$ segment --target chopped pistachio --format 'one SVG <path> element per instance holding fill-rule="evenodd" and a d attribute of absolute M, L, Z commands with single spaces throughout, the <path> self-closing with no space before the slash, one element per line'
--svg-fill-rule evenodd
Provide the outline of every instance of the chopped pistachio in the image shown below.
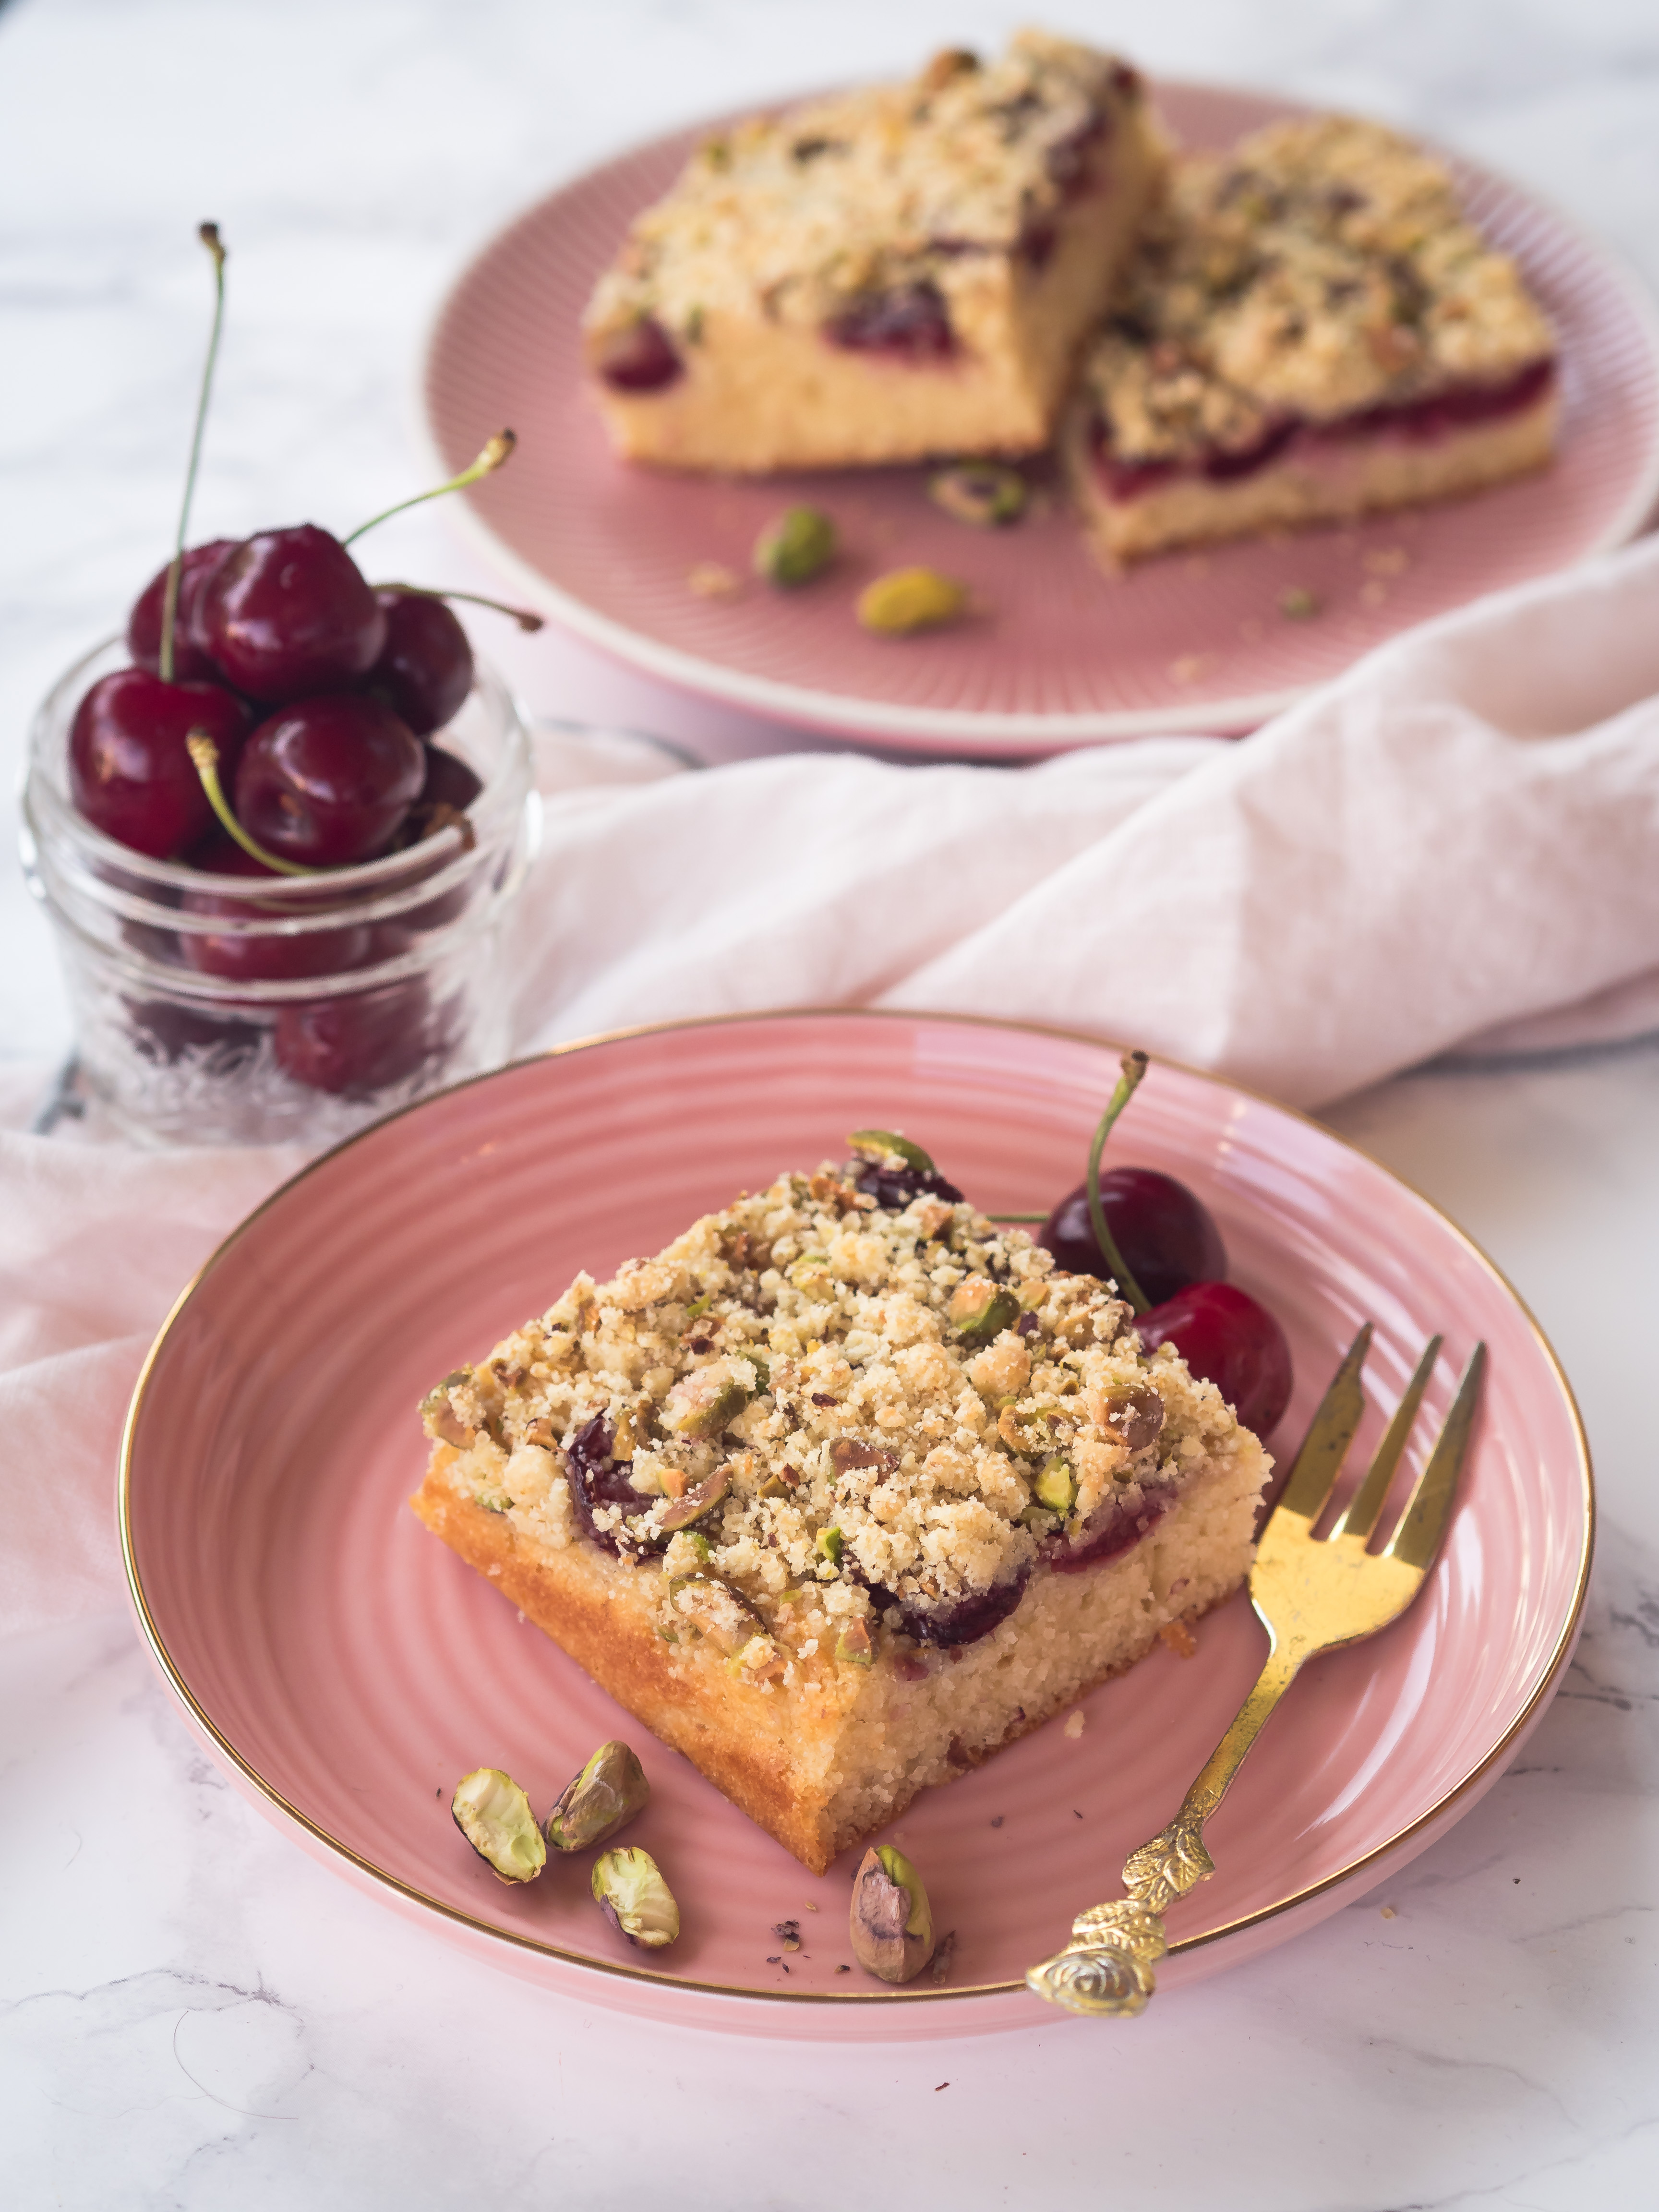
<path fill-rule="evenodd" d="M 867 1623 L 861 1618 L 848 1622 L 842 1630 L 837 1642 L 835 1656 L 838 1662 L 861 1667 L 870 1667 L 874 1658 L 874 1647 Z"/>
<path fill-rule="evenodd" d="M 837 542 L 835 525 L 828 515 L 811 506 L 797 505 L 786 510 L 761 532 L 754 548 L 753 564 L 758 576 L 787 590 L 806 584 L 820 575 L 835 557 Z"/>
<path fill-rule="evenodd" d="M 1077 1495 L 1077 1486 L 1073 1468 L 1064 1455 L 1055 1455 L 1048 1459 L 1033 1484 L 1033 1494 L 1036 1502 L 1054 1513 L 1063 1515 L 1070 1510 Z"/>
<path fill-rule="evenodd" d="M 436 1441 L 450 1443 L 461 1450 L 468 1449 L 475 1439 L 476 1431 L 460 1419 L 447 1395 L 452 1389 L 474 1381 L 474 1371 L 469 1365 L 453 1371 L 421 1401 L 419 1413 L 428 1433 Z"/>
<path fill-rule="evenodd" d="M 716 1437 L 742 1407 L 748 1394 L 722 1367 L 696 1369 L 679 1378 L 671 1388 L 663 1404 L 661 1417 L 664 1425 L 678 1437 L 699 1439 Z"/>
<path fill-rule="evenodd" d="M 732 1486 L 732 1469 L 729 1462 L 717 1468 L 705 1481 L 671 1504 L 661 1516 L 658 1526 L 666 1534 L 679 1531 L 703 1517 L 726 1497 Z"/>
<path fill-rule="evenodd" d="M 874 1128 L 853 1132 L 846 1140 L 851 1153 L 878 1163 L 900 1163 L 924 1174 L 933 1170 L 935 1162 L 921 1146 L 899 1133 Z"/>
<path fill-rule="evenodd" d="M 840 1565 L 843 1549 L 843 1536 L 840 1528 L 832 1525 L 819 1529 L 815 1539 L 815 1548 L 817 1553 L 836 1566 Z"/>
<path fill-rule="evenodd" d="M 540 1874 L 546 1862 L 546 1845 L 525 1792 L 504 1771 L 485 1767 L 465 1776 L 457 1786 L 452 1800 L 452 1817 L 470 1844 L 501 1880 L 515 1883 L 531 1881 Z"/>
<path fill-rule="evenodd" d="M 902 635 L 952 623 L 966 611 L 968 593 L 960 582 L 926 568 L 914 567 L 888 573 L 872 580 L 860 593 L 855 608 L 860 625 L 877 635 Z"/>
<path fill-rule="evenodd" d="M 549 1846 L 567 1854 L 603 1843 L 643 1809 L 650 1796 L 649 1784 L 637 1756 L 627 1744 L 614 1739 L 600 1746 L 568 1784 L 549 1814 L 543 1831 Z"/>
<path fill-rule="evenodd" d="M 591 1878 L 592 1893 L 613 1926 L 635 1946 L 653 1949 L 665 1948 L 675 1942 L 681 1929 L 678 1908 L 651 1854 L 638 1847 L 617 1847 L 604 1852 L 594 1863 Z"/>
<path fill-rule="evenodd" d="M 1028 497 L 1027 482 L 1016 468 L 989 461 L 965 461 L 936 471 L 928 481 L 928 492 L 935 505 L 956 519 L 981 527 L 994 527 L 1015 521 L 1024 513 Z"/>
<path fill-rule="evenodd" d="M 913 1978 L 927 1966 L 935 1949 L 930 1905 L 923 1883 L 913 1864 L 893 1846 L 879 1846 L 867 1850 L 854 1881 L 849 1919 L 849 1933 L 854 1955 L 866 1970 L 889 1983 L 902 1984 Z"/>
<path fill-rule="evenodd" d="M 950 1304 L 949 1316 L 963 1343 L 974 1346 L 987 1346 L 1019 1318 L 1020 1308 L 1018 1296 L 1008 1289 L 994 1285 L 983 1278 L 972 1278 L 957 1286 Z"/>

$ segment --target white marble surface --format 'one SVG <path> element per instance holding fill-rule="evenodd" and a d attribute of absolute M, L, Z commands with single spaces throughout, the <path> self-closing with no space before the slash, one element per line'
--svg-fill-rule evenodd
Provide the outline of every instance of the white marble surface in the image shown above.
<path fill-rule="evenodd" d="M 1603 1533 L 1585 1642 L 1566 1687 L 1519 1761 L 1468 1818 L 1396 1881 L 1271 1957 L 1158 2004 L 1132 2027 L 1054 2021 L 986 2040 L 829 2051 L 629 2024 L 476 1966 L 346 1889 L 234 1798 L 187 1735 L 120 1617 L 0 1647 L 0 2199 L 31 2208 L 445 2206 L 482 2201 L 617 2208 L 1075 2205 L 1303 2212 L 1641 2206 L 1659 2201 L 1659 1518 L 1644 1420 L 1659 1212 L 1659 1051 L 1638 1048 L 1562 1068 L 1401 1079 L 1329 1117 L 1445 1204 L 1506 1267 L 1555 1339 L 1580 1390 L 1602 1487 Z M 0 13 L 0 740 L 9 783 L 30 706 L 161 558 L 171 525 L 206 292 L 193 223 L 216 216 L 234 248 L 233 317 L 198 518 L 202 535 L 303 514 L 346 527 L 410 483 L 412 368 L 421 328 L 461 258 L 518 204 L 629 137 L 742 98 L 906 62 L 932 42 L 994 40 L 1019 13 L 969 0 L 609 0 L 609 5 L 215 0 L 12 0 Z M 1649 0 L 1170 0 L 1154 14 L 1073 2 L 1045 15 L 1126 44 L 1153 67 L 1345 100 L 1439 132 L 1553 193 L 1659 276 L 1659 21 Z M 558 639 L 501 642 L 534 706 L 677 730 L 718 757 L 781 738 L 684 704 Z M 10 860 L 10 822 L 0 826 L 0 1056 L 46 1062 L 68 1033 L 47 946 Z M 469 565 L 434 510 L 383 540 L 388 569 L 464 582 Z"/>

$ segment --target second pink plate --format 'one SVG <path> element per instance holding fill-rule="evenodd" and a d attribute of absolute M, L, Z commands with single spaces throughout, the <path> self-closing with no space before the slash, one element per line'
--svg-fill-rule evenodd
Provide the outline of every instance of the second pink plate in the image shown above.
<path fill-rule="evenodd" d="M 758 2033 L 861 2038 L 965 2033 L 1054 2017 L 1021 1984 L 1085 1906 L 1116 1893 L 1124 1856 L 1167 1820 L 1261 1667 L 1266 1640 L 1242 1594 L 1201 1623 L 1195 1657 L 1162 1650 L 1086 1698 L 1080 1737 L 1054 1723 L 948 1787 L 924 1792 L 891 1832 L 926 1872 L 939 1925 L 957 1938 L 949 1978 L 890 1990 L 845 1967 L 850 1854 L 817 1880 L 605 1698 L 578 1668 L 422 1528 L 406 1508 L 426 1457 L 415 1406 L 433 1381 L 547 1305 L 581 1266 L 602 1276 L 784 1168 L 840 1156 L 848 1129 L 874 1124 L 912 1132 L 982 1206 L 1032 1211 L 1074 1184 L 1117 1055 L 1091 1040 L 1005 1024 L 857 1012 L 785 1015 L 654 1030 L 568 1048 L 441 1095 L 351 1139 L 283 1188 L 216 1254 L 160 1335 L 133 1402 L 123 1461 L 123 1537 L 139 1618 L 168 1681 L 232 1778 L 338 1872 L 498 1963 L 592 2002 Z M 1485 1407 L 1445 1549 L 1419 1603 L 1383 1636 L 1314 1663 L 1284 1704 L 1207 1833 L 1218 1872 L 1172 1911 L 1164 1990 L 1272 1945 L 1385 1877 L 1474 1802 L 1538 1717 L 1571 1653 L 1591 1544 L 1589 1471 L 1572 1401 L 1546 1343 L 1493 1267 L 1425 1200 L 1316 1125 L 1211 1079 L 1155 1064 L 1114 1146 L 1192 1182 L 1217 1215 L 1237 1279 L 1269 1302 L 1292 1339 L 1298 1389 L 1276 1445 L 1287 1452 L 1362 1317 L 1378 1324 L 1359 1449 L 1367 1454 L 1431 1332 L 1448 1339 L 1428 1407 L 1437 1417 L 1475 1338 L 1492 1352 Z M 682 1905 L 684 1935 L 671 1952 L 642 1955 L 610 1932 L 587 1895 L 586 1857 L 519 1890 L 500 1884 L 456 1834 L 447 1802 L 459 1777 L 483 1763 L 506 1767 L 544 1811 L 596 1744 L 621 1733 L 643 1753 L 654 1796 L 630 1837 L 655 1853 Z M 786 1954 L 777 1929 L 793 1919 L 803 1948 Z"/>
<path fill-rule="evenodd" d="M 932 506 L 918 469 L 744 481 L 681 477 L 624 465 L 612 455 L 584 383 L 578 328 L 586 299 L 635 214 L 665 189 L 704 131 L 679 131 L 599 167 L 537 204 L 487 246 L 459 280 L 434 327 L 425 368 L 426 418 L 446 471 L 461 467 L 506 422 L 522 441 L 512 467 L 474 490 L 462 514 L 519 590 L 574 631 L 660 678 L 758 714 L 903 748 L 1011 755 L 1165 730 L 1245 731 L 1402 629 L 1492 591 L 1557 570 L 1635 535 L 1659 492 L 1659 336 L 1647 296 L 1573 224 L 1519 188 L 1462 159 L 1451 161 L 1473 217 L 1521 263 L 1560 333 L 1565 419 L 1559 460 L 1545 476 L 1421 514 L 1153 561 L 1118 579 L 1102 576 L 1059 504 L 1010 531 L 987 534 L 952 522 Z M 856 589 L 874 573 L 913 562 L 934 566 L 969 583 L 984 611 L 960 629 L 897 641 L 865 635 L 851 614 Z M 848 550 L 836 570 L 810 591 L 779 595 L 749 579 L 750 549 L 762 526 L 797 499 L 833 514 Z M 1188 145 L 1224 144 L 1293 105 L 1248 93 L 1167 82 L 1155 88 L 1161 112 Z M 687 580 L 709 564 L 741 581 L 734 599 L 700 597 Z M 1291 588 L 1313 592 L 1322 610 L 1313 620 L 1287 621 L 1279 603 Z"/>

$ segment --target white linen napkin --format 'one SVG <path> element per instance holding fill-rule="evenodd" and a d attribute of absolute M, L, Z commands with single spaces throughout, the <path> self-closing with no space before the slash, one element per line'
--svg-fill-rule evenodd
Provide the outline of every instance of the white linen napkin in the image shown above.
<path fill-rule="evenodd" d="M 801 1004 L 874 1004 L 1001 1014 L 1096 1030 L 1228 1073 L 1297 1103 L 1319 1103 L 1446 1049 L 1507 1050 L 1632 1034 L 1659 1021 L 1659 540 L 1562 577 L 1494 598 L 1402 637 L 1241 744 L 1192 737 L 1100 748 L 1030 769 L 894 767 L 849 754 L 787 756 L 659 781 L 557 791 L 511 954 L 524 1048 L 634 1022 Z M 42 1071 L 0 1084 L 0 1631 L 16 1631 L 119 1602 L 112 1498 L 120 1423 L 144 1350 L 179 1288 L 232 1224 L 299 1162 L 293 1150 L 163 1155 L 22 1134 Z"/>

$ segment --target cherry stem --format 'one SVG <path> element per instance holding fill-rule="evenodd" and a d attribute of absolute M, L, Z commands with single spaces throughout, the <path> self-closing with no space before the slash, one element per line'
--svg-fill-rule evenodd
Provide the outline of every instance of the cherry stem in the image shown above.
<path fill-rule="evenodd" d="M 268 852 L 238 822 L 227 800 L 218 773 L 219 750 L 208 732 L 198 729 L 189 732 L 185 744 L 214 812 L 229 836 L 250 856 L 275 872 L 289 876 L 310 876 L 323 871 L 285 860 Z"/>
<path fill-rule="evenodd" d="M 534 633 L 544 626 L 544 618 L 531 611 L 513 607 L 488 597 L 464 591 L 418 586 L 404 582 L 377 584 L 375 590 L 393 590 L 413 595 L 430 598 L 442 601 L 457 600 L 482 606 L 501 613 L 515 622 L 522 631 Z"/>
<path fill-rule="evenodd" d="M 205 420 L 222 331 L 224 302 L 224 271 L 227 252 L 215 222 L 202 222 L 198 234 L 213 258 L 216 293 L 213 322 L 199 393 L 174 552 L 167 574 L 161 619 L 159 673 L 163 682 L 173 682 L 174 667 L 174 637 L 183 557 L 201 450 Z"/>
<path fill-rule="evenodd" d="M 501 467 L 511 456 L 516 444 L 516 434 L 508 428 L 492 436 L 470 466 L 448 481 L 388 507 L 354 530 L 342 543 L 348 547 L 365 533 L 392 516 L 426 501 L 465 489 Z"/>
<path fill-rule="evenodd" d="M 1101 1197 L 1099 1171 L 1101 1157 L 1107 1137 L 1146 1072 L 1147 1054 L 1137 1049 L 1123 1056 L 1121 1078 L 1095 1132 L 1089 1157 L 1086 1183 L 1089 1215 L 1096 1240 L 1109 1267 L 1120 1293 L 1126 1297 L 1138 1316 L 1150 1310 L 1152 1305 L 1127 1267 L 1109 1232 Z"/>
<path fill-rule="evenodd" d="M 995 1222 L 1014 1224 L 1039 1224 L 1046 1222 L 1049 1218 L 1048 1214 L 1036 1212 L 996 1212 L 987 1217 Z"/>

